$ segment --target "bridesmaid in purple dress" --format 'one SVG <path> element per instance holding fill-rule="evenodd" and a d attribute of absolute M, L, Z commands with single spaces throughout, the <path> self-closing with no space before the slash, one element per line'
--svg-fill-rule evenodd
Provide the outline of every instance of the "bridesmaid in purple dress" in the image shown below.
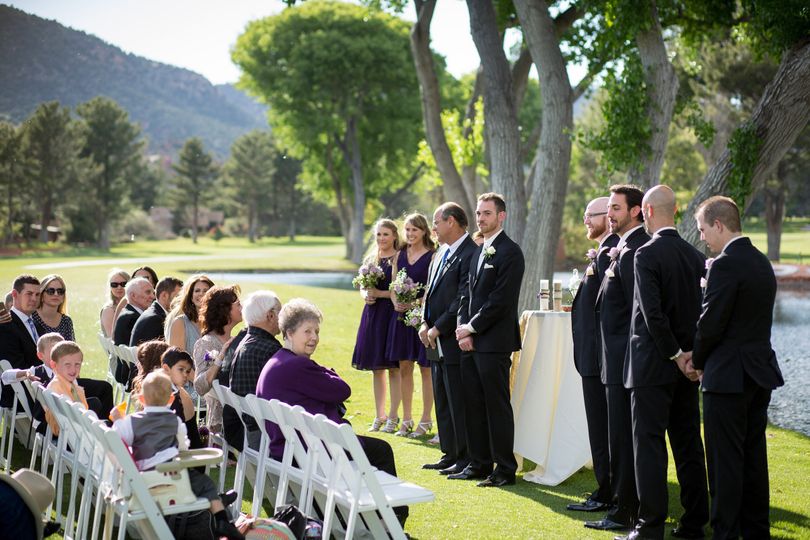
<path fill-rule="evenodd" d="M 386 424 L 381 431 L 391 433 L 395 431 L 398 436 L 420 437 L 428 433 L 432 428 L 431 412 L 433 407 L 433 391 L 430 364 L 426 357 L 426 351 L 418 336 L 418 330 L 405 325 L 400 319 L 404 312 L 421 303 L 422 290 L 419 300 L 412 305 L 398 304 L 393 296 L 394 310 L 389 325 L 386 356 L 389 361 L 399 365 L 403 411 L 402 424 L 397 432 L 396 413 L 399 406 L 392 401 L 392 411 Z M 393 272 L 405 269 L 408 276 L 415 282 L 425 285 L 428 279 L 428 271 L 432 257 L 435 252 L 435 246 L 430 234 L 427 219 L 421 214 L 415 213 L 405 217 L 406 248 L 400 251 Z M 419 365 L 421 381 L 423 409 L 420 421 L 415 429 L 412 410 L 414 387 L 414 363 Z"/>
<path fill-rule="evenodd" d="M 388 421 L 385 413 L 386 391 L 386 370 L 390 389 L 392 406 L 400 401 L 400 381 L 398 365 L 386 360 L 385 351 L 388 335 L 388 327 L 394 310 L 389 287 L 391 282 L 393 261 L 401 244 L 396 223 L 389 219 L 381 219 L 373 227 L 376 240 L 376 251 L 364 261 L 375 262 L 383 269 L 384 277 L 377 287 L 361 291 L 366 304 L 362 313 L 352 360 L 353 367 L 362 370 L 371 370 L 373 374 L 373 387 L 376 415 L 369 431 L 378 431 Z M 396 415 L 396 407 L 392 412 Z"/>

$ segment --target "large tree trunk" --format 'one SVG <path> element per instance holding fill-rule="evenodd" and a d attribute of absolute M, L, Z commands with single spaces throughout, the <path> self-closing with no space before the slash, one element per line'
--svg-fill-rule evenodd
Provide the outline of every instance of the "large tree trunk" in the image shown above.
<path fill-rule="evenodd" d="M 503 49 L 503 44 L 498 29 L 496 14 L 492 0 L 467 0 L 472 36 L 483 67 L 484 83 L 484 102 L 486 139 L 490 163 L 490 175 L 492 189 L 503 194 L 507 203 L 507 217 L 505 228 L 511 237 L 519 239 L 525 225 L 527 207 L 524 189 L 522 164 L 520 158 L 520 141 L 511 70 Z"/>
<path fill-rule="evenodd" d="M 195 194 L 193 197 L 193 213 L 192 220 L 193 224 L 192 229 L 192 240 L 195 245 L 198 241 L 199 217 L 199 207 L 198 196 Z"/>
<path fill-rule="evenodd" d="M 342 237 L 343 237 L 345 246 L 345 258 L 351 260 L 352 248 L 350 233 L 350 211 L 348 203 L 345 198 L 341 179 L 337 171 L 333 158 L 331 137 L 326 149 L 326 159 L 327 169 L 335 194 L 338 218 Z"/>
<path fill-rule="evenodd" d="M 547 3 L 542 0 L 515 0 L 515 4 L 532 57 L 538 70 L 542 103 L 541 131 L 536 160 L 532 170 L 538 177 L 532 181 L 531 205 L 522 242 L 528 271 L 524 277 L 520 303 L 522 309 L 530 308 L 541 279 L 552 279 L 554 260 L 560 236 L 571 154 L 571 134 L 573 127 L 572 93 L 566 69 L 566 64 L 560 49 L 554 22 L 549 13 Z"/>
<path fill-rule="evenodd" d="M 359 265 L 362 261 L 364 244 L 363 240 L 364 232 L 364 219 L 366 202 L 360 145 L 357 135 L 356 118 L 351 117 L 347 120 L 345 135 L 343 141 L 337 141 L 351 174 L 353 198 L 352 208 L 350 213 L 349 234 L 351 245 L 351 251 L 350 260 Z"/>
<path fill-rule="evenodd" d="M 257 208 L 255 203 L 248 203 L 248 237 L 249 243 L 255 243 L 256 237 Z"/>
<path fill-rule="evenodd" d="M 787 172 L 787 168 L 785 162 L 781 161 L 777 168 L 777 173 L 773 179 L 766 182 L 763 188 L 767 236 L 767 255 L 769 260 L 774 261 L 780 261 L 780 256 L 781 238 L 784 215 L 786 196 L 786 187 L 785 177 Z"/>
<path fill-rule="evenodd" d="M 39 241 L 43 243 L 47 243 L 48 239 L 48 235 L 47 228 L 49 224 L 52 211 L 52 205 L 50 200 L 46 198 L 41 204 L 41 220 L 41 227 L 39 235 Z"/>
<path fill-rule="evenodd" d="M 669 60 L 655 3 L 651 1 L 649 6 L 650 12 L 649 28 L 638 33 L 636 40 L 645 77 L 648 98 L 647 115 L 652 131 L 650 135 L 648 153 L 642 157 L 640 167 L 629 170 L 629 177 L 632 182 L 647 189 L 658 184 L 666 150 L 669 130 L 679 84 L 676 72 Z"/>
<path fill-rule="evenodd" d="M 469 214 L 474 207 L 473 199 L 469 197 L 463 186 L 461 177 L 447 142 L 441 119 L 441 95 L 430 44 L 430 27 L 437 0 L 415 0 L 414 4 L 417 12 L 417 19 L 410 33 L 410 39 L 412 54 L 419 83 L 426 137 L 443 183 L 443 192 L 446 200 L 457 202 Z"/>
<path fill-rule="evenodd" d="M 751 178 L 751 190 L 745 202 L 750 203 L 750 193 L 754 193 L 781 160 L 787 150 L 791 147 L 810 119 L 810 74 L 810 39 L 804 39 L 785 53 L 776 74 L 765 90 L 747 124 L 752 127 L 760 142 L 757 162 Z M 719 160 L 707 173 L 686 211 L 685 216 L 679 227 L 682 236 L 694 245 L 699 246 L 699 235 L 693 215 L 698 206 L 709 197 L 718 194 L 728 194 L 728 179 L 733 167 L 728 147 Z"/>

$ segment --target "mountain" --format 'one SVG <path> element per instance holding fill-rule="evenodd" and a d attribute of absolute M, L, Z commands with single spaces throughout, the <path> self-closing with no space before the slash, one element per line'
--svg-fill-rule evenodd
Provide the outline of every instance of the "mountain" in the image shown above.
<path fill-rule="evenodd" d="M 227 157 L 232 142 L 247 131 L 267 128 L 265 108 L 231 85 L 214 86 L 206 78 L 192 71 L 156 62 L 128 53 L 93 36 L 27 13 L 6 5 L 0 5 L 0 117 L 19 123 L 29 116 L 41 102 L 55 100 L 71 108 L 100 94 L 111 98 L 129 112 L 130 119 L 139 124 L 148 141 L 150 152 L 173 156 L 188 138 L 198 135 L 220 159 Z"/>

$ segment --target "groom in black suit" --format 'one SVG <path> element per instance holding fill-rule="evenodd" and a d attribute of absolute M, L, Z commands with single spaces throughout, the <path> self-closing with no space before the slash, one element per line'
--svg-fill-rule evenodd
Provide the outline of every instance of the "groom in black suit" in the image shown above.
<path fill-rule="evenodd" d="M 524 258 L 520 247 L 506 235 L 502 228 L 506 215 L 506 205 L 502 196 L 493 192 L 479 196 L 476 211 L 477 223 L 485 242 L 473 252 L 468 272 L 461 286 L 463 296 L 460 301 L 456 336 L 462 355 L 462 373 L 470 463 L 461 473 L 449 475 L 450 479 L 483 479 L 478 487 L 498 487 L 514 484 L 517 465 L 513 452 L 514 440 L 514 419 L 510 399 L 509 378 L 512 352 L 521 349 L 518 320 L 518 301 L 524 269 Z"/>
<path fill-rule="evenodd" d="M 608 197 L 601 197 L 591 201 L 587 206 L 583 217 L 588 239 L 599 243 L 598 248 L 589 250 L 587 256 L 589 263 L 573 301 L 571 316 L 572 325 L 574 360 L 576 368 L 582 379 L 583 395 L 594 474 L 597 482 L 597 488 L 584 502 L 567 505 L 568 510 L 592 512 L 606 510 L 612 505 L 608 436 L 607 398 L 600 374 L 600 359 L 601 347 L 594 308 L 598 291 L 610 261 L 608 254 L 609 249 L 616 246 L 619 240 L 618 235 L 609 231 L 607 213 Z"/>
<path fill-rule="evenodd" d="M 770 342 L 776 282 L 771 264 L 742 234 L 739 211 L 733 200 L 718 195 L 703 202 L 696 213 L 698 229 L 711 251 L 719 254 L 712 262 L 708 272 L 702 312 L 698 321 L 691 364 L 702 378 L 704 423 L 710 491 L 712 496 L 711 523 L 715 538 L 770 538 L 769 521 L 769 482 L 765 433 L 768 407 L 772 390 L 785 384 Z"/>
<path fill-rule="evenodd" d="M 687 375 L 687 363 L 693 347 L 694 331 L 701 307 L 702 294 L 700 285 L 705 266 L 705 257 L 679 235 L 674 225 L 676 205 L 674 192 L 666 185 L 652 187 L 645 195 L 642 206 L 645 227 L 653 238 L 635 252 L 635 284 L 628 352 L 624 368 L 624 383 L 631 393 L 632 425 L 636 485 L 639 499 L 639 519 L 635 529 L 627 538 L 664 539 L 664 524 L 668 516 L 667 453 L 665 434 L 669 435 L 681 491 L 681 502 L 685 511 L 672 535 L 681 538 L 704 538 L 703 527 L 708 521 L 708 495 L 703 445 L 701 440 L 698 386 Z"/>
<path fill-rule="evenodd" d="M 602 345 L 601 378 L 606 387 L 610 465 L 614 505 L 603 520 L 586 522 L 585 527 L 603 530 L 618 530 L 633 528 L 638 511 L 638 500 L 636 490 L 633 457 L 630 393 L 623 385 L 624 365 L 628 342 L 634 287 L 634 271 L 633 260 L 636 250 L 650 239 L 644 230 L 641 209 L 643 192 L 634 186 L 626 185 L 615 185 L 610 188 L 611 193 L 608 206 L 608 218 L 611 232 L 620 235 L 618 246 L 609 250 L 610 263 L 597 296 L 596 308 Z"/>
<path fill-rule="evenodd" d="M 430 270 L 427 290 L 425 294 L 424 321 L 419 331 L 419 336 L 426 348 L 431 364 L 437 422 L 441 435 L 440 442 L 443 455 L 439 462 L 423 465 L 428 469 L 439 469 L 441 474 L 454 474 L 463 471 L 469 461 L 466 439 L 467 433 L 464 415 L 463 385 L 461 375 L 461 353 L 455 335 L 457 323 L 460 283 L 469 269 L 471 256 L 477 247 L 467 232 L 468 220 L 463 208 L 456 203 L 448 202 L 438 207 L 433 217 L 433 230 L 442 246 L 435 256 Z"/>

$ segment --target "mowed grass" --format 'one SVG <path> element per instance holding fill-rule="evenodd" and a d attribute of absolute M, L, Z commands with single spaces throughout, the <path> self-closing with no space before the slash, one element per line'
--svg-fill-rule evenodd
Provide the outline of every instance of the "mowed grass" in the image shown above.
<path fill-rule="evenodd" d="M 787 218 L 783 224 L 780 249 L 780 262 L 787 264 L 810 264 L 810 219 L 804 218 Z M 767 253 L 767 234 L 764 220 L 751 219 L 744 222 L 743 227 L 746 235 L 750 236 L 754 245 L 764 253 Z"/>
<path fill-rule="evenodd" d="M 99 328 L 98 315 L 105 291 L 106 274 L 112 266 L 121 266 L 129 271 L 142 264 L 150 264 L 162 275 L 175 275 L 185 278 L 187 270 L 274 269 L 352 271 L 354 266 L 343 259 L 343 244 L 340 239 L 303 238 L 294 245 L 284 240 L 265 240 L 254 245 L 238 239 L 224 239 L 219 244 L 204 238 L 197 246 L 186 240 L 126 244 L 115 247 L 109 254 L 83 250 L 70 253 L 29 254 L 0 260 L 0 291 L 9 289 L 14 276 L 27 271 L 40 277 L 53 272 L 63 275 L 68 289 L 69 311 L 76 326 L 78 340 L 86 352 L 84 374 L 102 378 L 106 364 L 96 337 Z M 439 450 L 423 441 L 404 439 L 390 435 L 379 435 L 392 444 L 396 455 L 398 476 L 435 491 L 436 502 L 412 506 L 406 529 L 413 538 L 425 539 L 576 538 L 612 539 L 614 534 L 588 530 L 582 526 L 582 520 L 601 517 L 567 512 L 564 505 L 578 500 L 593 488 L 592 471 L 583 469 L 558 487 L 541 486 L 519 480 L 516 486 L 503 489 L 481 489 L 468 482 L 449 481 L 435 473 L 421 469 L 422 464 L 439 460 Z M 285 301 L 293 297 L 303 297 L 314 301 L 324 313 L 320 344 L 314 358 L 322 364 L 336 369 L 354 390 L 347 405 L 349 417 L 358 433 L 364 433 L 374 416 L 370 373 L 357 371 L 351 367 L 351 357 L 363 303 L 356 292 L 300 286 L 276 285 L 270 278 L 266 284 L 242 283 L 243 296 L 256 289 L 272 289 Z M 773 534 L 775 538 L 810 538 L 810 438 L 771 426 L 768 431 L 771 478 L 771 494 Z M 679 493 L 673 465 L 669 463 L 670 529 L 680 514 Z M 32 265 L 69 263 L 59 269 L 27 268 Z M 414 414 L 420 414 L 418 376 Z M 95 259 L 105 259 L 101 264 L 90 264 Z M 186 257 L 182 260 L 165 260 L 174 257 Z M 15 462 L 22 457 L 18 451 Z"/>

